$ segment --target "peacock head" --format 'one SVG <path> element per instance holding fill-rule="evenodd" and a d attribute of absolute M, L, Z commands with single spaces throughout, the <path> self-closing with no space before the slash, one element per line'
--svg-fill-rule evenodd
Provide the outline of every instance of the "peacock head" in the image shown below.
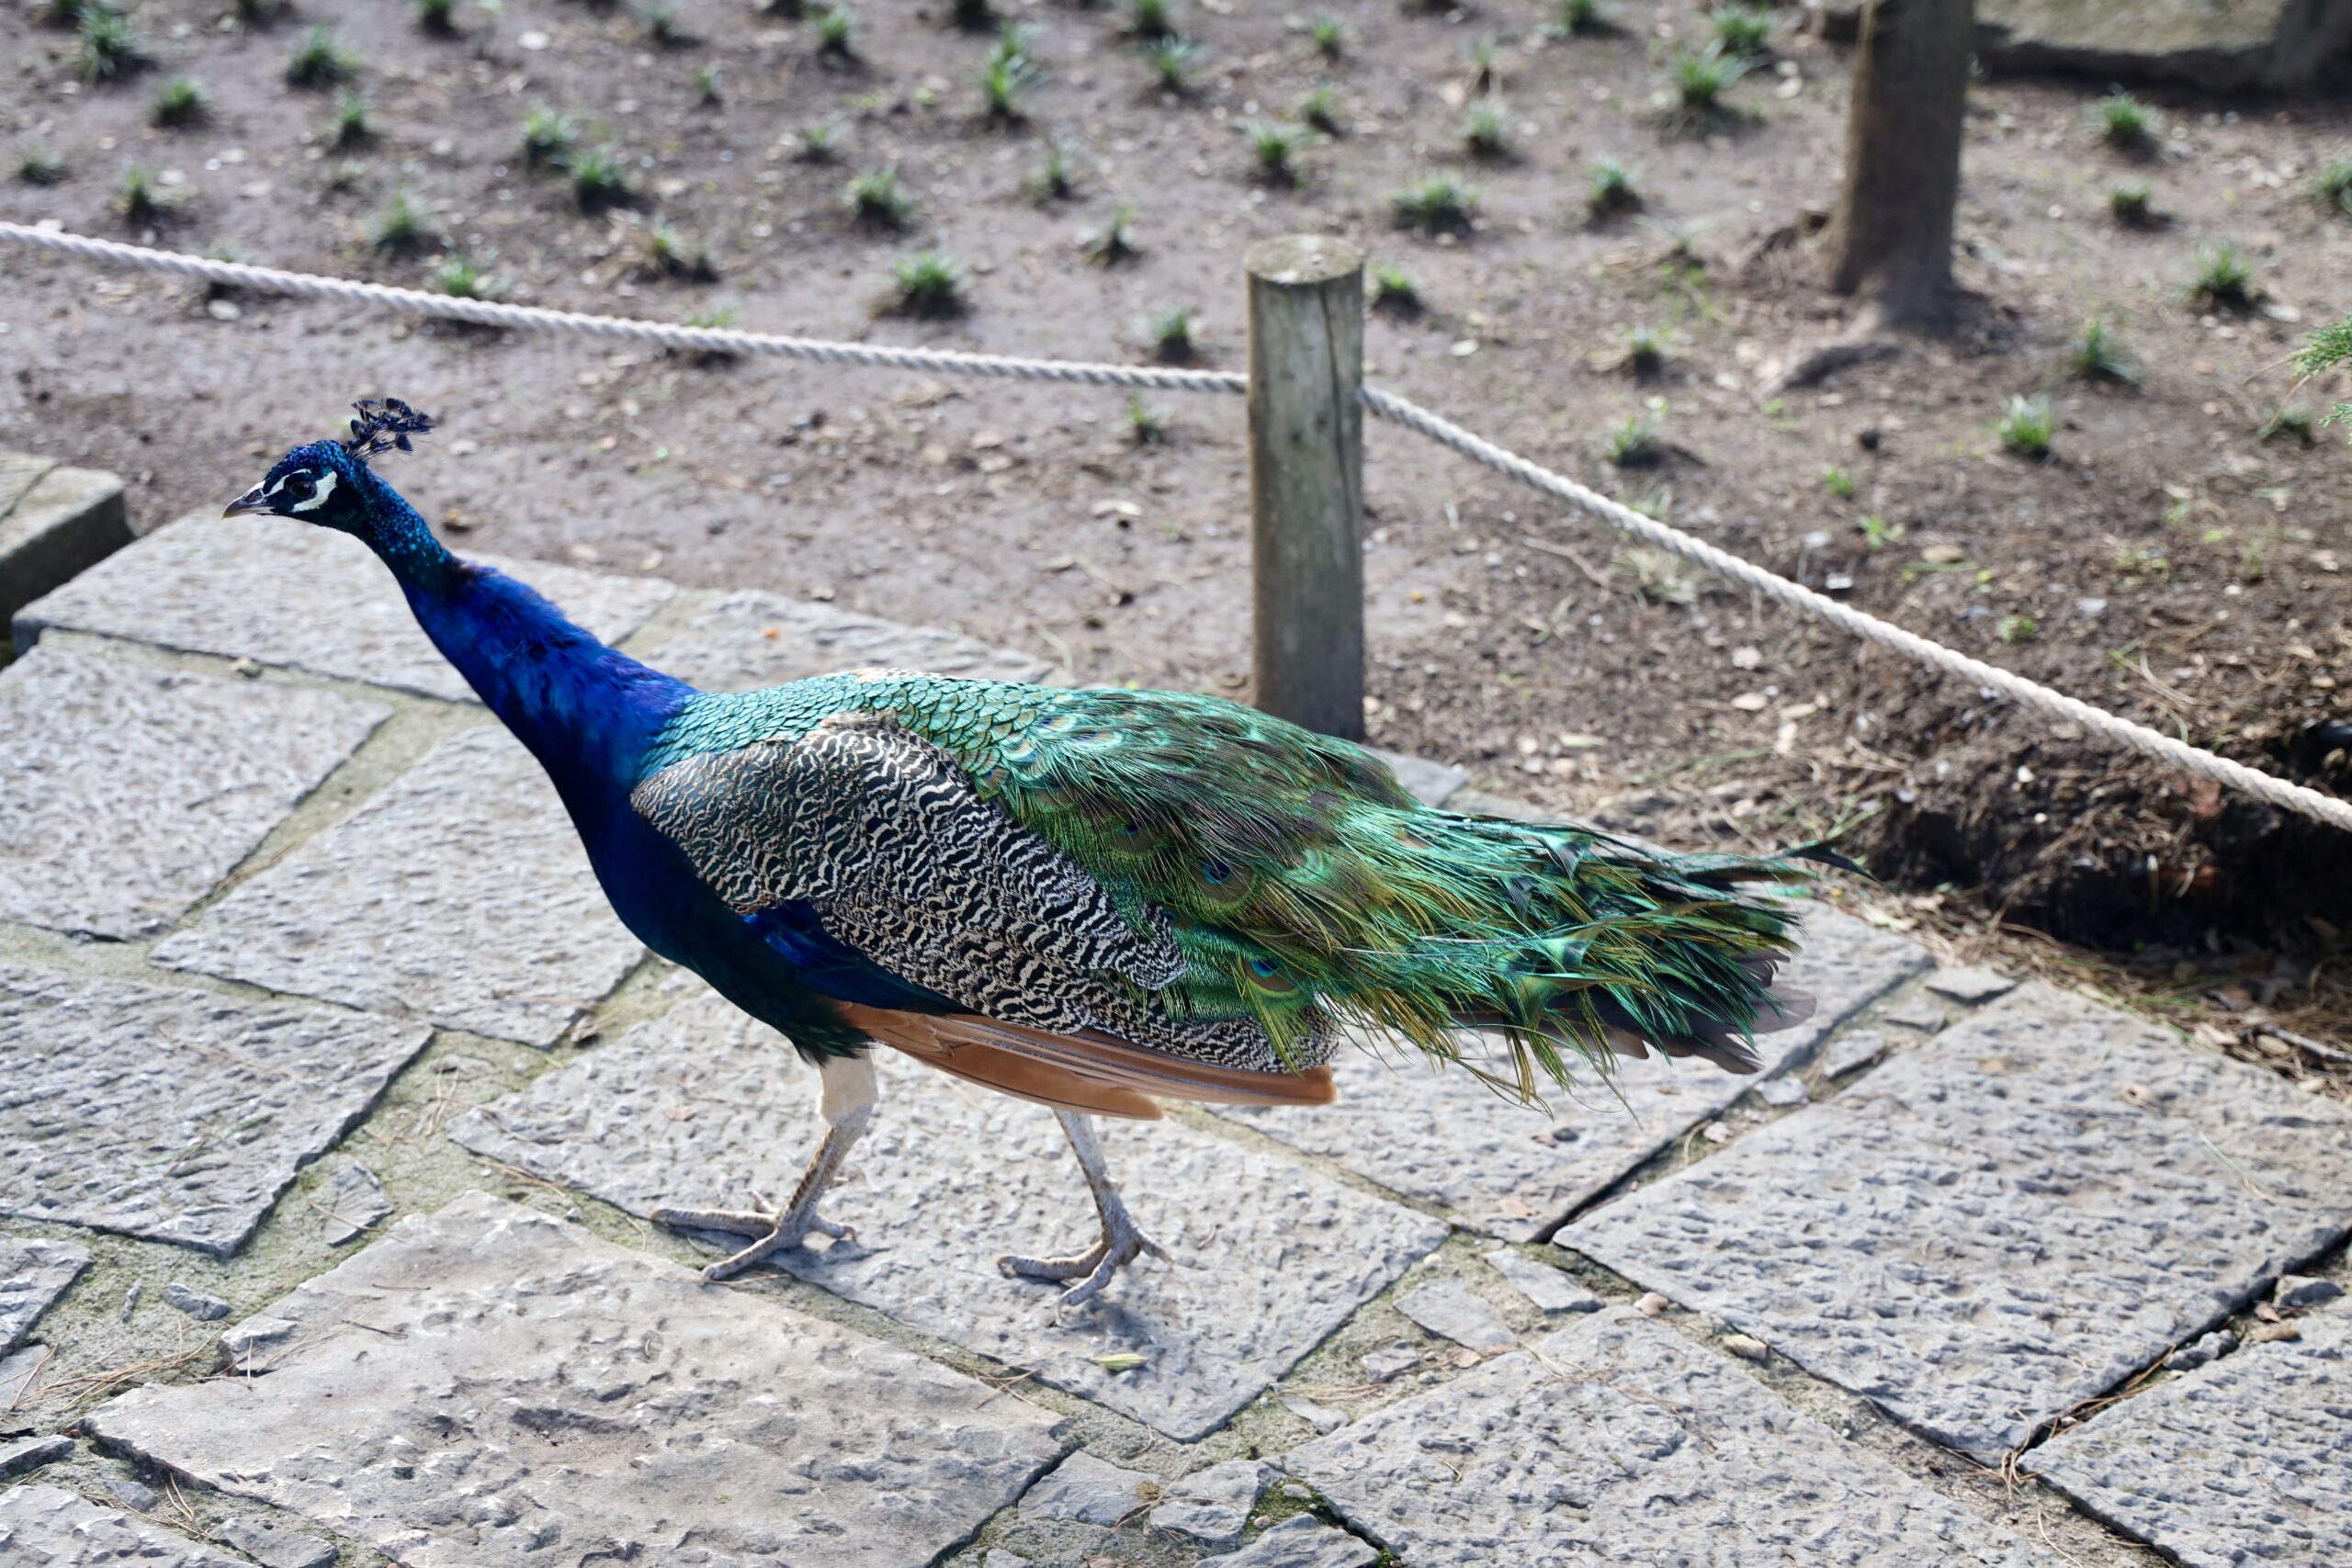
<path fill-rule="evenodd" d="M 359 417 L 351 420 L 348 438 L 300 445 L 281 457 L 261 482 L 229 504 L 223 515 L 270 514 L 321 525 L 368 539 L 379 511 L 379 485 L 367 462 L 371 456 L 389 450 L 412 451 L 410 436 L 432 430 L 432 420 L 396 399 L 363 400 L 354 405 Z"/>

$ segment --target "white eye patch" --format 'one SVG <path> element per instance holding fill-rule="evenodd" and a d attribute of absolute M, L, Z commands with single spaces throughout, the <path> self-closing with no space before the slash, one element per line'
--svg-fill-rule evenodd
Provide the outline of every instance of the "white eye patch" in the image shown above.
<path fill-rule="evenodd" d="M 339 477 L 333 469 L 319 475 L 317 491 L 308 499 L 295 503 L 288 509 L 291 513 L 304 513 L 317 510 L 325 503 L 335 489 Z"/>

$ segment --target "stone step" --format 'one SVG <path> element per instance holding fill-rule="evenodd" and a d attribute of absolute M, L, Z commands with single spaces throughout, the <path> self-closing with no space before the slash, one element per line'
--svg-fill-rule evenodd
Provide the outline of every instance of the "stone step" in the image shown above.
<path fill-rule="evenodd" d="M 122 484 L 115 475 L 74 468 L 30 455 L 0 451 L 0 624 L 7 621 L 25 604 L 48 592 L 132 542 Z"/>

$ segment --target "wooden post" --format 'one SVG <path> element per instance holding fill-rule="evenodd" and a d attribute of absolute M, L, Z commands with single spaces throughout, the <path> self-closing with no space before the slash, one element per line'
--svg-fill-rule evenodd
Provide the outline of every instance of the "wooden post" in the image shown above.
<path fill-rule="evenodd" d="M 1363 371 L 1363 254 L 1353 245 L 1329 237 L 1288 237 L 1261 242 L 1249 250 L 1249 404 L 1254 596 L 1255 701 L 1262 711 L 1317 731 L 1360 740 L 1363 736 L 1363 415 L 1358 395 Z"/>

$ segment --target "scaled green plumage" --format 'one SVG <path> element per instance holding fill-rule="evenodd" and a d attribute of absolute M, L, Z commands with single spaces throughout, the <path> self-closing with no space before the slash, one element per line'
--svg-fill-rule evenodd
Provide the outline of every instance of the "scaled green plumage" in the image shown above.
<path fill-rule="evenodd" d="M 1740 895 L 1736 883 L 1804 881 L 1785 861 L 1659 855 L 1583 828 L 1476 817 L 1420 807 L 1372 754 L 1217 698 L 1165 693 L 1058 689 L 892 672 L 833 675 L 751 694 L 694 696 L 671 722 L 641 766 L 646 777 L 680 760 L 802 735 L 831 714 L 883 713 L 955 758 L 980 793 L 1082 865 L 1139 927 L 1151 908 L 1167 912 L 1189 968 L 1159 998 L 1179 1018 L 1254 1018 L 1284 1056 L 1317 1033 L 1316 1021 L 1395 1032 L 1434 1056 L 1459 1060 L 1455 1033 L 1466 1025 L 1492 1030 L 1510 1042 L 1513 1070 L 1502 1084 L 1526 1097 L 1571 1079 L 1564 1045 L 1606 1072 L 1612 1035 L 1738 1063 L 1748 1033 L 1780 1021 L 1770 973 L 1792 950 L 1796 910 L 1787 898 Z"/>

